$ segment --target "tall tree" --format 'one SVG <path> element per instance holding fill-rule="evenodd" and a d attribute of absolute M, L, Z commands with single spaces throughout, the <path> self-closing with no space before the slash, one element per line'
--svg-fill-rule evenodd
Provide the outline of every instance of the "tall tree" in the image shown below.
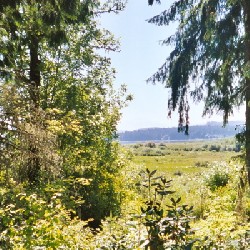
<path fill-rule="evenodd" d="M 64 0 L 58 1 L 52 1 L 46 0 L 42 1 L 30 0 L 29 1 L 17 0 L 6 1 L 2 0 L 0 3 L 1 27 L 1 44 L 0 48 L 1 54 L 0 62 L 2 79 L 15 79 L 15 81 L 26 81 L 29 97 L 31 114 L 35 115 L 40 107 L 40 98 L 41 76 L 42 67 L 41 56 L 41 45 L 45 42 L 55 49 L 62 44 L 67 44 L 68 38 L 66 32 L 68 26 L 77 23 L 88 22 L 92 14 L 93 1 L 86 1 L 74 0 L 69 2 Z M 27 167 L 29 182 L 33 183 L 37 182 L 41 166 L 41 160 L 39 156 L 39 150 L 35 144 L 31 141 L 29 146 L 30 156 Z M 34 117 L 30 119 L 34 120 Z"/>
<path fill-rule="evenodd" d="M 187 132 L 188 128 L 189 118 L 188 112 L 189 110 L 188 97 L 191 96 L 194 101 L 198 102 L 202 100 L 205 102 L 204 115 L 219 111 L 223 113 L 223 118 L 224 124 L 227 123 L 229 115 L 233 114 L 233 108 L 245 103 L 246 109 L 246 167 L 248 174 L 248 181 L 250 185 L 250 0 L 176 0 L 169 9 L 154 17 L 148 20 L 149 23 L 153 23 L 157 25 L 168 25 L 173 21 L 178 21 L 179 24 L 176 33 L 162 42 L 165 45 L 172 45 L 174 48 L 165 62 L 153 76 L 147 80 L 153 82 L 157 81 L 164 83 L 166 87 L 171 89 L 171 97 L 168 103 L 169 107 L 169 116 L 177 107 L 179 114 L 179 128 Z"/>
<path fill-rule="evenodd" d="M 78 43 L 79 54 L 90 58 L 93 51 L 87 47 L 93 42 L 94 38 L 98 39 L 100 31 L 97 30 L 94 19 L 98 14 L 107 11 L 119 11 L 124 5 L 122 1 L 107 1 L 102 7 L 100 1 L 83 0 L 71 0 L 73 1 L 61 0 L 57 1 L 51 0 L 45 0 L 41 1 L 33 0 L 9 0 L 11 1 L 0 0 L 0 75 L 1 85 L 10 83 L 15 86 L 16 94 L 23 97 L 23 107 L 26 105 L 27 112 L 30 112 L 29 124 L 35 124 L 36 119 L 39 119 L 38 123 L 45 128 L 45 124 L 41 125 L 41 120 L 37 114 L 41 114 L 40 110 L 46 108 L 45 104 L 48 100 L 43 99 L 54 95 L 48 92 L 50 90 L 56 91 L 55 85 L 53 85 L 52 77 L 48 77 L 50 71 L 54 73 L 52 69 L 48 69 L 47 64 L 49 57 L 55 59 L 54 54 L 62 48 L 66 48 L 72 45 L 72 38 L 69 34 L 76 36 L 76 33 L 83 38 L 81 47 Z M 29 151 L 29 159 L 27 165 L 27 169 L 28 179 L 30 183 L 36 183 L 41 169 L 41 163 L 43 157 L 38 146 L 33 139 L 29 140 L 29 148 L 25 148 Z M 19 120 L 17 119 L 11 123 L 13 127 L 12 134 L 18 131 L 19 124 Z M 6 121 L 6 110 L 2 107 L 2 113 L 1 120 Z M 19 116 L 14 114 L 12 109 L 8 119 Z M 102 45 L 104 49 L 111 45 L 107 41 L 107 45 Z M 82 31 L 76 30 L 77 26 L 81 27 Z M 77 61 L 72 58 L 67 58 L 67 60 Z M 45 96 L 43 91 L 47 91 L 47 97 Z M 86 70 L 82 68 L 78 67 L 78 70 Z M 87 52 L 81 53 L 86 49 Z M 86 65 L 85 61 L 82 66 Z M 71 31 L 75 29 L 75 33 Z M 17 99 L 22 101 L 22 98 Z M 89 65 L 91 63 L 89 58 Z M 83 35 L 85 33 L 89 35 Z"/>

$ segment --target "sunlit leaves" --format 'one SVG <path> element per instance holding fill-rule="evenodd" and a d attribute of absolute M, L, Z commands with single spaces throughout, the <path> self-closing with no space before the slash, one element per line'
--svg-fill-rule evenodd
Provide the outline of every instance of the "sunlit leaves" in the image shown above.
<path fill-rule="evenodd" d="M 79 229 L 86 225 L 86 222 L 82 222 L 77 219 L 71 220 L 71 211 L 66 209 L 65 205 L 62 202 L 62 193 L 58 192 L 53 192 L 50 196 L 50 201 L 46 200 L 46 198 L 39 196 L 35 193 L 24 193 L 26 192 L 17 193 L 18 189 L 13 192 L 11 193 L 6 192 L 3 197 L 9 199 L 10 204 L 5 204 L 5 201 L 1 200 L 3 209 L 0 210 L 1 219 L 0 232 L 0 247 L 11 249 L 23 249 L 40 247 L 47 248 L 58 248 L 65 247 L 69 249 L 76 244 L 80 247 L 81 237 Z"/>

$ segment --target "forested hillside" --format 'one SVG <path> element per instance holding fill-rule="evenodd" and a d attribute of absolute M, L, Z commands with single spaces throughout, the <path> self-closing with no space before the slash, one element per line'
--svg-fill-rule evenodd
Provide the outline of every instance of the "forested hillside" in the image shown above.
<path fill-rule="evenodd" d="M 232 137 L 236 135 L 242 127 L 242 122 L 231 122 L 224 127 L 220 123 L 216 122 L 210 122 L 205 125 L 198 125 L 189 127 L 189 133 L 187 136 L 185 133 L 179 132 L 177 128 L 151 128 L 120 132 L 119 135 L 119 141 L 139 141 L 160 140 L 164 141 L 173 140 L 185 140 L 206 139 L 221 138 L 228 137 Z"/>

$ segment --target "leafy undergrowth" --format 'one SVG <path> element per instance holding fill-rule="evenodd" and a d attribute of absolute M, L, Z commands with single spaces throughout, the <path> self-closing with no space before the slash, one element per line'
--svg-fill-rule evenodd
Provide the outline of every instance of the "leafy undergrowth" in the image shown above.
<path fill-rule="evenodd" d="M 130 173 L 135 185 L 133 189 L 134 197 L 127 202 L 124 208 L 122 217 L 110 217 L 104 222 L 102 230 L 95 238 L 98 247 L 92 249 L 249 249 L 250 243 L 250 223 L 249 219 L 250 211 L 250 192 L 242 182 L 245 177 L 245 174 L 241 165 L 236 163 L 217 162 L 207 167 L 206 173 L 193 176 L 187 175 L 178 176 L 170 182 L 165 181 L 167 189 L 162 188 L 162 180 L 166 180 L 162 173 L 159 178 L 156 172 L 147 170 L 148 176 L 152 173 L 151 182 L 145 183 L 142 178 L 138 185 L 142 170 L 135 179 L 135 172 Z M 151 190 L 147 190 L 151 185 Z M 217 177 L 221 175 L 221 179 Z M 227 179 L 225 182 L 225 175 Z"/>
<path fill-rule="evenodd" d="M 82 249 L 86 250 L 105 249 L 148 249 L 152 250 L 161 249 L 249 249 L 250 239 L 250 223 L 249 219 L 250 213 L 250 192 L 246 184 L 246 174 L 241 164 L 236 162 L 213 162 L 209 164 L 200 171 L 195 173 L 185 172 L 168 176 L 166 172 L 161 172 L 157 170 L 152 170 L 131 162 L 120 170 L 118 178 L 122 184 L 118 191 L 120 196 L 121 208 L 120 214 L 111 215 L 102 221 L 102 226 L 94 230 L 87 225 L 90 221 L 81 221 L 77 216 L 76 210 L 69 208 L 85 202 L 67 197 L 65 185 L 53 187 L 53 183 L 37 190 L 28 190 L 23 187 L 14 184 L 10 187 L 1 188 L 0 231 L 0 249 L 6 250 L 11 249 Z M 80 185 L 89 185 L 87 181 L 82 181 Z"/>

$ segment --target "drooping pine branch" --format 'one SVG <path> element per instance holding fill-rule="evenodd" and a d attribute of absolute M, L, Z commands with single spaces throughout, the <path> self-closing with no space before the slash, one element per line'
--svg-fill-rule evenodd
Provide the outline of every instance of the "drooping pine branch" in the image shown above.
<path fill-rule="evenodd" d="M 153 5 L 154 1 L 155 0 L 148 0 L 148 5 Z M 160 0 L 156 0 L 156 3 L 161 3 L 161 1 Z"/>
<path fill-rule="evenodd" d="M 242 94 L 244 91 L 244 81 L 242 64 L 244 66 L 244 34 L 241 2 L 237 1 L 222 1 L 216 0 L 212 1 L 178 0 L 173 3 L 171 7 L 160 14 L 148 20 L 149 23 L 153 23 L 157 25 L 169 25 L 169 22 L 178 21 L 179 25 L 175 34 L 171 36 L 162 42 L 163 45 L 170 45 L 174 47 L 168 58 L 155 74 L 147 80 L 154 83 L 161 82 L 171 90 L 171 97 L 169 101 L 169 109 L 173 112 L 178 106 L 178 111 L 182 113 L 185 108 L 183 105 L 185 96 L 190 94 L 194 101 L 205 101 L 204 115 L 211 114 L 215 111 L 223 112 L 223 119 L 225 124 L 232 111 L 234 106 L 238 106 L 244 99 Z M 180 119 L 181 122 L 186 119 Z"/>

